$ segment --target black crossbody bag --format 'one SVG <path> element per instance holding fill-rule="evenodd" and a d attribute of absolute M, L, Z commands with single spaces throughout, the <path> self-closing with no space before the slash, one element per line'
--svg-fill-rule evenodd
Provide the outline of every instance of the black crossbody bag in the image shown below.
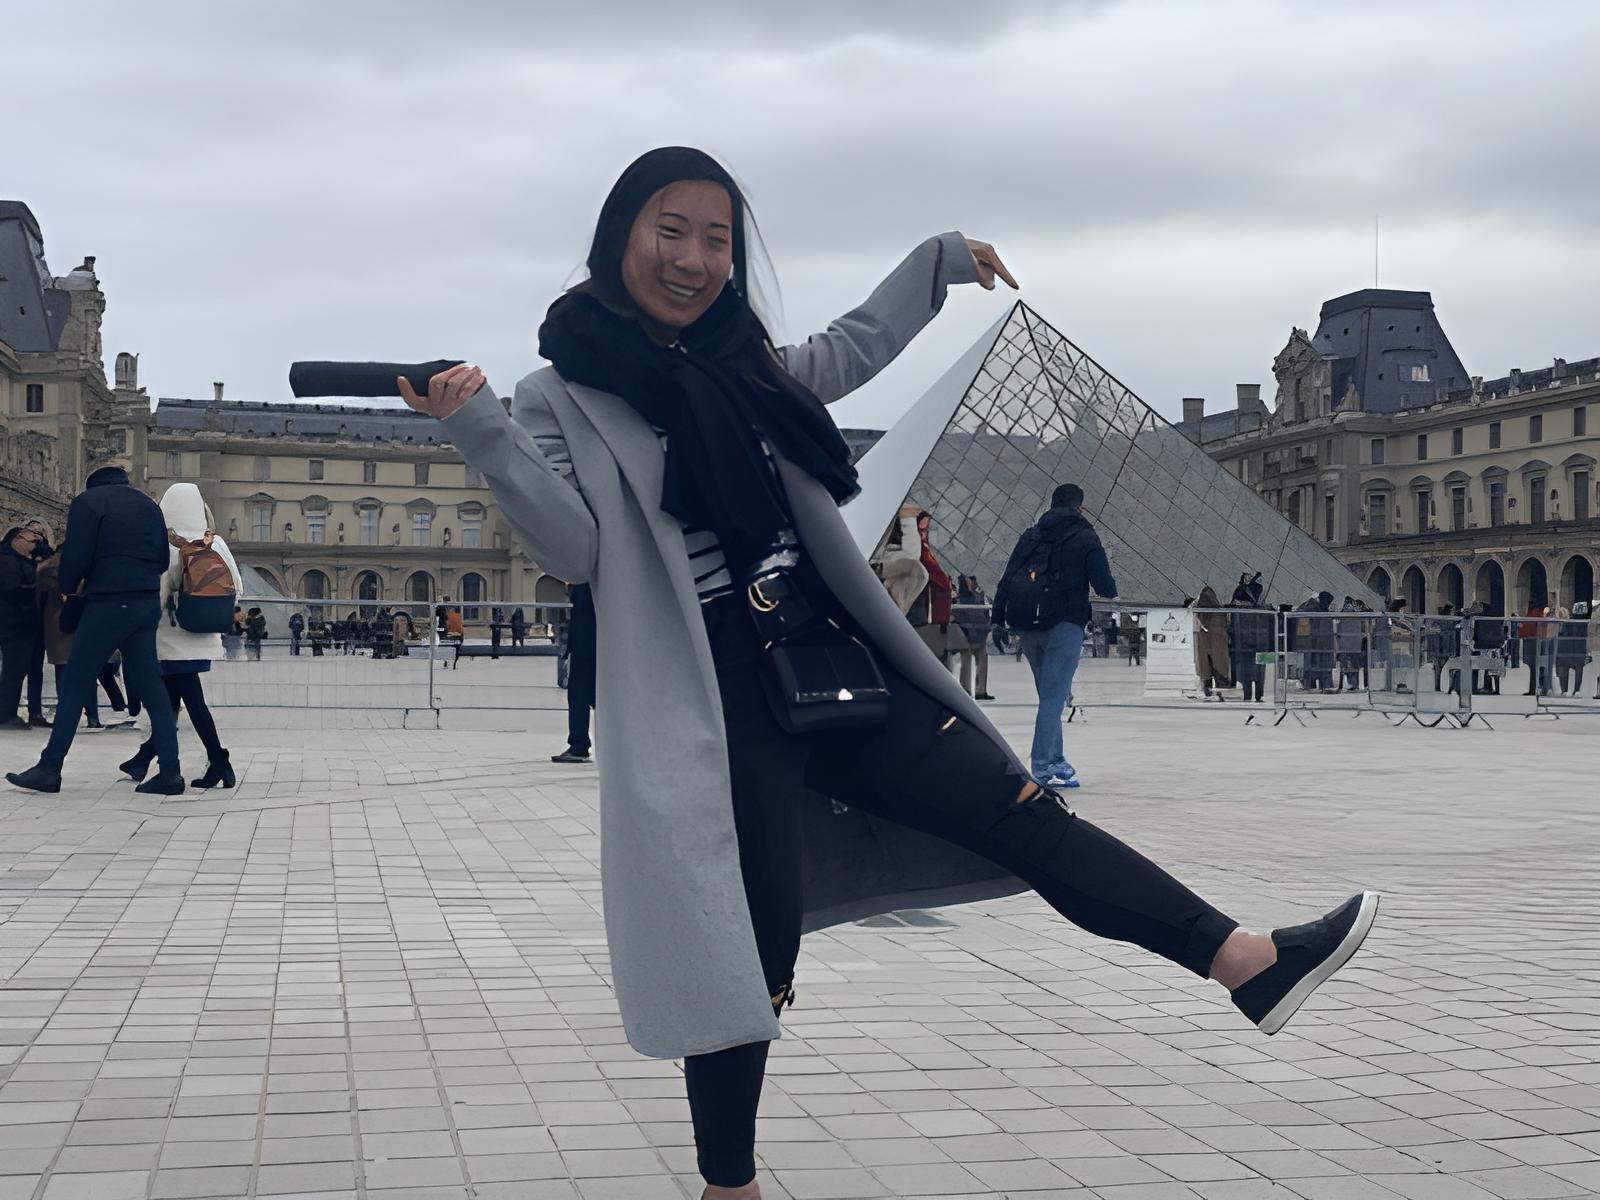
<path fill-rule="evenodd" d="M 881 726 L 888 721 L 890 690 L 870 649 L 830 619 L 818 614 L 789 568 L 767 571 L 746 584 L 746 604 L 764 648 L 763 683 L 776 720 L 789 733 L 800 734 L 845 728 Z"/>

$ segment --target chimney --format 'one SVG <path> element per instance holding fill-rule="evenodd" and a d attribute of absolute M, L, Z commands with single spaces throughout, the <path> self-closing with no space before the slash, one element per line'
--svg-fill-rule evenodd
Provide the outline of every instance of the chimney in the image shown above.
<path fill-rule="evenodd" d="M 1242 414 L 1248 413 L 1265 415 L 1265 407 L 1261 397 L 1261 384 L 1236 384 L 1236 410 Z"/>
<path fill-rule="evenodd" d="M 1205 398 L 1191 397 L 1186 397 L 1182 399 L 1183 426 L 1193 426 L 1197 431 L 1200 427 L 1204 416 Z"/>
<path fill-rule="evenodd" d="M 223 398 L 224 388 L 224 382 L 218 381 L 213 383 L 214 395 L 214 401 L 220 402 Z"/>
<path fill-rule="evenodd" d="M 1553 368 L 1553 379 L 1560 380 L 1566 378 L 1568 365 L 1567 361 L 1559 357 L 1554 359 Z"/>

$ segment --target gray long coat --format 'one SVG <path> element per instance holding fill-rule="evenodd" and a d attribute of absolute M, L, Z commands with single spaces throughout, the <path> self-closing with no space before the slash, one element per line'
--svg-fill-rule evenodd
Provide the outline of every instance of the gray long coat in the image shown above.
<path fill-rule="evenodd" d="M 616 991 L 628 1039 L 643 1054 L 672 1059 L 780 1036 L 761 970 L 740 870 L 717 680 L 679 522 L 659 508 L 665 456 L 654 430 L 619 397 L 566 382 L 548 367 L 520 381 L 509 411 L 486 386 L 443 424 L 467 462 L 482 473 L 528 552 L 543 568 L 568 581 L 591 583 L 598 624 L 597 720 L 604 913 Z M 955 903 L 1008 894 L 1023 886 L 1000 869 L 962 850 L 855 812 L 838 813 L 819 797 L 806 814 L 806 928 L 811 929 L 897 908 Z M 826 403 L 839 399 L 887 365 L 941 308 L 948 285 L 972 281 L 975 269 L 963 238 L 953 232 L 922 243 L 861 306 L 798 346 L 779 351 L 786 367 Z M 860 554 L 826 489 L 781 458 L 777 463 L 804 550 L 888 663 L 1002 747 L 1005 741 L 917 637 Z"/>

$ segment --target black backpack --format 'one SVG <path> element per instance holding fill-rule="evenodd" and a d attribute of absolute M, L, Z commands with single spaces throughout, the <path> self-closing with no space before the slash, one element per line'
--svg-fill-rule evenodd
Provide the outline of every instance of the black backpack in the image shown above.
<path fill-rule="evenodd" d="M 1054 557 L 1062 543 L 1046 539 L 1035 526 L 1022 535 L 1026 548 L 1006 579 L 1005 625 L 1014 630 L 1033 631 L 1052 628 L 1066 618 L 1067 596 L 1055 586 Z"/>

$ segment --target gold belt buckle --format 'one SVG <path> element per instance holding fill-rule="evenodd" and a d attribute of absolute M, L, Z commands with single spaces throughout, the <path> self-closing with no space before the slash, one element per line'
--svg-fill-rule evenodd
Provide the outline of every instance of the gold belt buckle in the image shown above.
<path fill-rule="evenodd" d="M 761 587 L 763 580 L 752 581 L 748 586 L 747 593 L 750 604 L 755 611 L 763 613 L 769 613 L 775 611 L 779 606 L 779 602 L 766 596 Z"/>

